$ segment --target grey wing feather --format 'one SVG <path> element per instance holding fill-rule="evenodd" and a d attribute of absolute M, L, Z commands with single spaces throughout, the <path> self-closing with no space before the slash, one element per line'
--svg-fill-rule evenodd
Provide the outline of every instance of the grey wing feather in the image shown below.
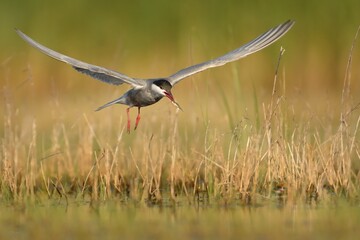
<path fill-rule="evenodd" d="M 118 72 L 102 67 L 86 63 L 70 57 L 59 53 L 46 47 L 35 41 L 25 34 L 19 30 L 15 29 L 18 35 L 31 45 L 39 50 L 45 54 L 60 61 L 64 62 L 71 65 L 74 69 L 80 72 L 88 75 L 94 78 L 113 85 L 119 85 L 123 83 L 127 83 L 134 86 L 141 86 L 145 85 L 145 80 L 135 79 Z"/>
<path fill-rule="evenodd" d="M 174 85 L 181 80 L 189 76 L 207 69 L 210 68 L 221 66 L 227 63 L 243 58 L 264 48 L 271 44 L 280 38 L 293 26 L 295 22 L 291 20 L 289 20 L 284 23 L 267 31 L 253 40 L 244 45 L 239 48 L 232 51 L 222 56 L 212 60 L 195 65 L 186 68 L 179 71 L 167 78 L 172 85 Z"/>

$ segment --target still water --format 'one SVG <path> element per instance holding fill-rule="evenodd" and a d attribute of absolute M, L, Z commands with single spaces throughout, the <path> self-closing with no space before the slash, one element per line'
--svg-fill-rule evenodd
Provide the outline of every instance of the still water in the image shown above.
<path fill-rule="evenodd" d="M 360 234 L 360 208 L 358 204 L 341 203 L 323 204 L 302 204 L 298 205 L 294 203 L 282 205 L 271 203 L 254 206 L 214 204 L 204 202 L 188 204 L 151 205 L 144 203 L 121 202 L 114 200 L 108 200 L 104 202 L 97 202 L 70 200 L 66 203 L 61 200 L 50 201 L 46 203 L 12 204 L 1 204 L 0 211 L 0 239 L 153 239 L 304 239 L 357 239 Z"/>

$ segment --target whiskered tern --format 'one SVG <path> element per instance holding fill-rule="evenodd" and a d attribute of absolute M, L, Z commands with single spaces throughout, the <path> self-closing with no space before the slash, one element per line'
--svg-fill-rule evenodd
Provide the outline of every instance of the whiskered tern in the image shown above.
<path fill-rule="evenodd" d="M 76 70 L 106 83 L 116 85 L 120 85 L 124 83 L 130 84 L 133 88 L 124 93 L 122 96 L 96 109 L 98 111 L 114 104 L 123 104 L 128 106 L 127 110 L 127 131 L 130 132 L 130 122 L 129 111 L 133 106 L 138 108 L 134 131 L 136 129 L 140 120 L 140 108 L 154 104 L 164 97 L 169 98 L 174 105 L 181 109 L 179 105 L 175 101 L 171 91 L 173 86 L 183 79 L 192 75 L 210 68 L 221 66 L 227 63 L 232 62 L 256 52 L 268 46 L 276 41 L 284 35 L 294 25 L 294 21 L 289 20 L 284 23 L 272 28 L 246 44 L 224 55 L 214 59 L 185 68 L 175 73 L 168 77 L 152 79 L 145 79 L 133 78 L 116 71 L 111 70 L 100 66 L 92 65 L 57 52 L 42 45 L 32 39 L 21 31 L 16 29 L 18 35 L 31 45 L 47 55 L 58 60 L 66 63 L 70 65 Z"/>

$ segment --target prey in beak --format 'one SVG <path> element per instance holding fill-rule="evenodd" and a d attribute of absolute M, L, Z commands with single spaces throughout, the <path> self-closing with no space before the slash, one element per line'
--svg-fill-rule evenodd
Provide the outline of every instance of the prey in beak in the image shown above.
<path fill-rule="evenodd" d="M 172 91 L 165 91 L 165 96 L 170 99 L 173 105 L 177 107 L 177 109 L 181 110 L 182 112 L 183 110 L 179 104 L 175 101 L 173 96 L 171 92 Z"/>

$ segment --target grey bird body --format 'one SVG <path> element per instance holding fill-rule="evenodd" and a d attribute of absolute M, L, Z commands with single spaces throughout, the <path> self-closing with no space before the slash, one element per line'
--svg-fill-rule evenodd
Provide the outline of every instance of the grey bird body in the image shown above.
<path fill-rule="evenodd" d="M 163 98 L 164 97 L 163 95 L 158 93 L 152 89 L 153 84 L 155 80 L 147 80 L 145 85 L 141 87 L 136 87 L 131 89 L 124 93 L 121 97 L 110 102 L 96 109 L 96 111 L 98 111 L 106 107 L 110 106 L 114 104 L 122 104 L 127 105 L 130 107 L 143 107 L 151 105 L 157 102 Z"/>
<path fill-rule="evenodd" d="M 154 104 L 164 97 L 169 98 L 179 109 L 180 107 L 174 100 L 171 90 L 173 86 L 183 79 L 189 76 L 210 68 L 221 66 L 227 63 L 232 62 L 256 52 L 268 46 L 280 38 L 294 25 L 294 21 L 288 20 L 288 21 L 273 28 L 262 34 L 253 40 L 242 46 L 224 55 L 214 59 L 185 68 L 168 77 L 156 79 L 141 79 L 133 78 L 121 73 L 102 67 L 86 63 L 57 52 L 42 45 L 35 41 L 19 30 L 15 30 L 25 41 L 45 54 L 53 58 L 71 65 L 75 70 L 88 75 L 103 82 L 115 85 L 120 85 L 124 83 L 130 84 L 134 87 L 125 93 L 120 97 L 98 108 L 97 111 L 114 104 L 123 104 L 128 106 L 127 110 L 128 120 L 127 127 L 128 133 L 130 130 L 129 109 L 133 107 L 138 107 L 138 114 L 136 119 L 135 130 L 140 119 L 140 108 Z"/>

